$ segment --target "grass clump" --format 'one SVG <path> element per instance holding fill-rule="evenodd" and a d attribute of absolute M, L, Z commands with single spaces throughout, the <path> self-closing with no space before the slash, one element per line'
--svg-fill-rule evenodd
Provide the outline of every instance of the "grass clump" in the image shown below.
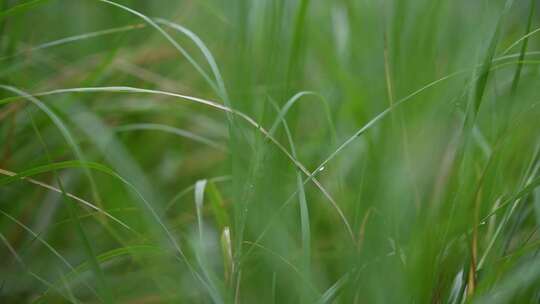
<path fill-rule="evenodd" d="M 540 232 L 540 138 L 538 78 L 538 46 L 537 1 L 351 1 L 268 0 L 252 1 L 35 0 L 25 1 L 0 0 L 0 303 L 510 303 L 537 303 L 540 299 Z"/>

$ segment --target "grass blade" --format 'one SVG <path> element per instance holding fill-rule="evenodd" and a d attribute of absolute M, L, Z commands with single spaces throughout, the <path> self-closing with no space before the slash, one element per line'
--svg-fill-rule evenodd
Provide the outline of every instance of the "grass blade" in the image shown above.
<path fill-rule="evenodd" d="M 0 21 L 1 21 L 6 18 L 14 15 L 23 13 L 36 7 L 39 5 L 43 4 L 50 0 L 33 0 L 15 6 L 8 9 L 2 12 L 0 12 Z"/>

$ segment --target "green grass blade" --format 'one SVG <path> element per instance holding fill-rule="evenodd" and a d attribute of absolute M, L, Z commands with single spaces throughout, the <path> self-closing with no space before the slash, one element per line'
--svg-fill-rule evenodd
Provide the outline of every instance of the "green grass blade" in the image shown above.
<path fill-rule="evenodd" d="M 514 76 L 512 82 L 511 90 L 511 94 L 515 94 L 517 89 L 518 84 L 520 79 L 523 62 L 527 48 L 529 35 L 532 26 L 532 22 L 534 14 L 536 1 L 531 0 L 530 5 L 528 19 L 524 37 L 522 46 L 518 62 Z"/>
<path fill-rule="evenodd" d="M 208 183 L 206 188 L 207 190 L 212 210 L 220 231 L 224 231 L 224 230 L 229 228 L 231 224 L 222 195 L 220 193 L 214 181 L 208 179 Z"/>
<path fill-rule="evenodd" d="M 8 17 L 23 13 L 36 7 L 43 4 L 50 0 L 33 0 L 31 1 L 25 2 L 12 7 L 2 12 L 0 12 L 0 21 Z"/>
<path fill-rule="evenodd" d="M 138 123 L 134 124 L 128 124 L 115 127 L 115 131 L 121 132 L 139 130 L 147 130 L 160 131 L 176 135 L 180 137 L 189 139 L 206 145 L 221 151 L 226 151 L 226 148 L 222 145 L 212 140 L 196 134 L 187 130 L 182 129 L 162 124 L 146 123 Z"/>
<path fill-rule="evenodd" d="M 198 227 L 199 229 L 199 239 L 202 245 L 204 241 L 203 238 L 203 216 L 204 194 L 207 183 L 207 180 L 200 180 L 196 182 L 195 187 L 194 194 L 196 210 Z"/>
<path fill-rule="evenodd" d="M 494 33 L 493 33 L 490 41 L 489 46 L 486 52 L 483 63 L 479 73 L 478 79 L 475 86 L 474 97 L 473 118 L 476 117 L 481 105 L 487 84 L 491 69 L 492 64 L 500 37 L 504 18 L 510 9 L 513 3 L 513 0 L 507 0 L 504 9 L 499 18 L 496 25 Z"/>
<path fill-rule="evenodd" d="M 17 174 L 17 173 L 1 169 L 0 170 L 0 174 L 14 178 L 11 180 L 5 180 L 0 179 L 0 185 L 4 185 L 19 179 L 22 179 L 28 182 L 58 193 L 62 193 L 62 191 L 55 187 L 28 177 L 32 175 L 38 174 L 51 171 L 56 169 L 40 171 L 42 172 L 32 172 L 26 176 L 22 173 Z M 73 200 L 78 202 L 87 207 L 88 207 L 109 218 L 123 227 L 129 230 L 134 232 L 134 230 L 122 221 L 101 208 L 71 193 L 66 192 L 66 196 Z"/>

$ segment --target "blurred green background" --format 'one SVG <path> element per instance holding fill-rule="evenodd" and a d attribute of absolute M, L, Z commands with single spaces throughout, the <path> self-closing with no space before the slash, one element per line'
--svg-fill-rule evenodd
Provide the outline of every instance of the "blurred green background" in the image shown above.
<path fill-rule="evenodd" d="M 0 241 L 0 303 L 539 303 L 540 295 L 539 221 L 540 217 L 540 145 L 538 3 L 534 0 L 416 0 L 412 1 L 322 0 L 131 0 L 0 0 Z"/>

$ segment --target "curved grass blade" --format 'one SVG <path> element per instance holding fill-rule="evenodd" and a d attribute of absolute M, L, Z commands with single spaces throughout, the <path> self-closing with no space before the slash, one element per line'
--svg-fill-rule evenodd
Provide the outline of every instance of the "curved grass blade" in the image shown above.
<path fill-rule="evenodd" d="M 194 195 L 195 201 L 196 210 L 198 226 L 199 230 L 199 234 L 201 245 L 202 245 L 204 241 L 203 238 L 203 221 L 202 217 L 204 200 L 204 194 L 207 183 L 207 180 L 200 180 L 196 182 L 195 187 Z"/>
<path fill-rule="evenodd" d="M 487 84 L 490 73 L 493 60 L 498 43 L 500 38 L 500 34 L 504 18 L 510 9 L 513 3 L 513 0 L 507 0 L 504 8 L 498 20 L 487 51 L 476 84 L 473 103 L 473 112 L 471 113 L 473 121 L 476 116 L 479 110 L 484 94 Z"/>
<path fill-rule="evenodd" d="M 133 229 L 119 219 L 115 217 L 106 211 L 99 207 L 71 193 L 67 192 L 66 191 L 65 195 L 83 205 L 88 207 L 104 215 L 128 230 L 137 233 Z M 59 189 L 50 185 L 31 178 L 25 177 L 17 173 L 5 170 L 0 168 L 0 174 L 15 178 L 24 180 L 28 182 L 58 193 L 62 193 L 63 192 Z"/>
<path fill-rule="evenodd" d="M 194 190 L 195 188 L 195 184 L 192 184 L 192 185 L 182 190 L 175 195 L 167 204 L 165 208 L 165 212 L 167 211 L 182 198 L 190 192 Z M 220 176 L 208 179 L 208 182 L 212 184 L 215 183 L 228 181 L 232 180 L 230 176 Z"/>
<path fill-rule="evenodd" d="M 114 6 L 132 14 L 142 19 L 152 27 L 158 31 L 167 41 L 171 43 L 174 48 L 180 52 L 205 80 L 219 95 L 220 89 L 214 82 L 207 73 L 191 56 L 183 47 L 179 44 L 165 31 L 155 22 L 150 18 L 143 14 L 135 10 L 128 7 L 112 1 L 106 0 L 98 0 L 98 1 Z"/>
<path fill-rule="evenodd" d="M 303 91 L 297 93 L 287 101 L 285 105 L 278 111 L 278 114 L 268 132 L 272 135 L 274 134 L 281 121 L 284 121 L 285 117 L 294 104 L 296 104 L 302 97 L 307 96 L 314 96 L 319 98 L 322 102 L 324 111 L 328 121 L 329 126 L 331 129 L 331 134 L 333 138 L 333 141 L 335 141 L 336 133 L 334 125 L 332 119 L 329 105 L 325 98 L 317 92 L 307 91 Z"/>
<path fill-rule="evenodd" d="M 93 38 L 105 36 L 117 33 L 130 31 L 143 28 L 146 26 L 143 24 L 137 24 L 133 25 L 130 25 L 119 27 L 112 28 L 104 30 L 90 32 L 78 35 L 71 36 L 56 40 L 47 42 L 21 51 L 13 55 L 8 56 L 0 57 L 0 61 L 9 59 L 13 58 L 33 52 L 71 43 Z"/>
<path fill-rule="evenodd" d="M 231 281 L 231 277 L 235 270 L 232 249 L 232 245 L 230 228 L 227 226 L 222 229 L 220 240 L 222 252 L 224 269 L 224 277 L 226 284 L 230 285 Z"/>
<path fill-rule="evenodd" d="M 346 284 L 349 279 L 349 275 L 348 273 L 343 276 L 337 281 L 329 288 L 325 291 L 317 303 L 318 304 L 323 304 L 332 303 L 332 302 L 337 296 L 341 290 L 344 285 Z"/>
<path fill-rule="evenodd" d="M 148 123 L 137 123 L 135 124 L 128 124 L 116 127 L 115 126 L 115 130 L 119 132 L 139 130 L 147 130 L 160 131 L 176 135 L 183 138 L 187 138 L 197 142 L 202 143 L 206 145 L 221 151 L 226 151 L 225 147 L 214 141 L 201 136 L 189 131 L 162 124 Z"/>
<path fill-rule="evenodd" d="M 153 20 L 157 23 L 165 25 L 171 28 L 176 30 L 185 35 L 195 43 L 202 53 L 210 67 L 215 78 L 219 91 L 217 92 L 224 101 L 225 104 L 230 107 L 231 105 L 226 91 L 225 84 L 223 80 L 218 66 L 212 54 L 202 40 L 194 33 L 188 29 L 178 24 L 162 18 L 156 18 Z"/>
<path fill-rule="evenodd" d="M 0 12 L 0 21 L 1 21 L 6 18 L 14 15 L 23 13 L 44 3 L 51 0 L 33 0 L 15 6 L 8 9 L 6 11 Z"/>
<path fill-rule="evenodd" d="M 516 92 L 517 88 L 520 78 L 524 59 L 527 48 L 528 43 L 528 39 L 532 24 L 534 13 L 536 1 L 532 0 L 530 2 L 530 6 L 529 10 L 530 10 L 527 23 L 525 35 L 524 35 L 522 47 L 520 53 L 519 60 L 518 58 L 519 63 L 517 65 L 513 80 L 512 79 L 511 93 L 513 96 Z"/>
<path fill-rule="evenodd" d="M 215 182 L 209 179 L 206 187 L 211 205 L 212 210 L 220 231 L 222 231 L 230 226 L 230 222 L 228 214 L 226 209 L 225 204 L 221 195 L 215 184 Z"/>

